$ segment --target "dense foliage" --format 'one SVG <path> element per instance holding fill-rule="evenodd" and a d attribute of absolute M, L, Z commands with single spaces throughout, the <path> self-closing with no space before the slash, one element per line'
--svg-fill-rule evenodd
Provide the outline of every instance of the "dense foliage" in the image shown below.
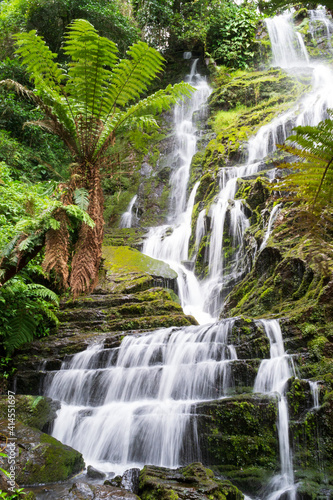
<path fill-rule="evenodd" d="M 45 286 L 45 273 L 41 265 L 42 258 L 36 256 L 43 249 L 46 233 L 51 229 L 56 229 L 59 225 L 53 215 L 58 211 L 62 204 L 54 195 L 55 182 L 51 181 L 39 183 L 32 183 L 28 181 L 21 181 L 13 179 L 10 168 L 2 162 L 0 167 L 0 300 L 2 313 L 0 319 L 0 341 L 6 351 L 10 352 L 24 342 L 32 340 L 34 336 L 46 334 L 51 326 L 57 324 L 57 319 L 54 313 L 54 309 L 58 304 L 58 298 L 56 294 Z M 71 230 L 74 236 L 76 225 L 82 221 L 92 226 L 91 218 L 78 206 L 72 205 L 66 207 Z"/>
<path fill-rule="evenodd" d="M 97 282 L 103 236 L 103 195 L 101 185 L 101 169 L 107 160 L 106 154 L 110 146 L 114 145 L 116 136 L 126 130 L 142 130 L 148 132 L 156 129 L 157 125 L 154 115 L 166 109 L 184 94 L 189 95 L 190 87 L 183 83 L 168 87 L 140 100 L 140 96 L 146 92 L 149 84 L 162 69 L 163 58 L 157 51 L 143 42 L 132 45 L 127 52 L 128 58 L 118 61 L 116 44 L 105 37 L 101 37 L 88 21 L 76 20 L 71 24 L 64 46 L 64 53 L 70 61 L 68 72 L 54 61 L 55 56 L 35 31 L 18 35 L 18 53 L 31 76 L 37 91 L 33 91 L 12 80 L 1 81 L 2 85 L 15 90 L 37 104 L 46 117 L 31 123 L 56 135 L 64 142 L 71 154 L 74 164 L 62 200 L 65 206 L 74 203 L 78 192 L 85 195 L 87 211 L 94 223 L 94 227 L 82 223 L 72 257 L 70 245 L 67 216 L 60 207 L 56 215 L 57 227 L 51 228 L 46 237 L 46 254 L 44 265 L 47 271 L 55 271 L 62 286 L 66 288 L 69 282 L 74 295 L 91 290 Z M 70 280 L 68 265 L 71 258 Z"/>
<path fill-rule="evenodd" d="M 10 55 L 14 52 L 13 34 L 20 31 L 36 29 L 40 35 L 44 37 L 51 50 L 59 52 L 63 41 L 63 36 L 69 24 L 76 18 L 83 18 L 91 21 L 102 34 L 106 35 L 117 43 L 121 54 L 125 54 L 128 45 L 137 40 L 138 32 L 132 19 L 129 15 L 130 11 L 126 3 L 115 0 L 55 0 L 51 2 L 47 0 L 32 1 L 28 0 L 3 0 L 0 4 L 0 43 L 1 49 L 0 56 Z"/>
<path fill-rule="evenodd" d="M 67 179 L 70 156 L 59 139 L 38 128 L 26 127 L 25 122 L 33 120 L 39 120 L 43 118 L 42 112 L 36 109 L 36 105 L 19 95 L 14 91 L 10 91 L 0 88 L 0 160 L 4 162 L 11 167 L 11 175 L 20 180 L 23 176 L 31 181 L 37 181 L 51 179 Z M 16 59 L 7 58 L 0 63 L 0 80 L 11 79 L 31 88 L 28 75 Z"/>
<path fill-rule="evenodd" d="M 150 43 L 165 50 L 195 50 L 206 56 L 212 56 L 218 63 L 231 67 L 246 67 L 250 64 L 254 54 L 255 33 L 259 17 L 254 3 L 249 2 L 239 5 L 229 0 L 195 0 L 184 2 L 173 0 L 164 1 L 158 0 L 133 0 L 135 8 L 134 13 L 136 19 Z"/>

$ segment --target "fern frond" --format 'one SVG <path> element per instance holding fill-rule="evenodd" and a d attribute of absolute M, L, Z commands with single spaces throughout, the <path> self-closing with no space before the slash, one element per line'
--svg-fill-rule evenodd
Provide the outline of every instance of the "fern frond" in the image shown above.
<path fill-rule="evenodd" d="M 15 35 L 17 47 L 16 52 L 23 61 L 26 66 L 28 71 L 31 75 L 31 79 L 35 82 L 36 86 L 52 90 L 53 93 L 59 93 L 59 87 L 63 82 L 66 76 L 59 66 L 54 61 L 58 54 L 53 54 L 42 38 L 38 36 L 36 30 L 32 30 L 28 32 Z"/>
<path fill-rule="evenodd" d="M 10 353 L 15 349 L 19 347 L 24 343 L 32 341 L 37 327 L 37 323 L 31 314 L 30 314 L 25 310 L 23 309 L 16 312 L 16 313 L 13 317 L 8 319 L 7 326 L 7 330 L 6 335 L 4 341 L 4 345 L 7 351 Z"/>
<path fill-rule="evenodd" d="M 302 199 L 310 205 L 312 210 L 319 211 L 324 207 L 332 203 L 333 199 L 333 122 L 332 118 L 328 118 L 314 127 L 310 126 L 301 126 L 294 129 L 295 133 L 288 138 L 288 143 L 278 147 L 297 157 L 301 160 L 291 164 L 287 163 L 279 166 L 279 168 L 292 168 L 293 172 L 284 179 L 283 188 L 295 190 Z M 329 116 L 332 116 L 332 111 L 328 110 Z"/>
<path fill-rule="evenodd" d="M 107 117 L 112 109 L 116 106 L 122 107 L 126 105 L 130 102 L 139 99 L 142 94 L 147 91 L 148 86 L 155 77 L 162 71 L 164 59 L 157 50 L 140 41 L 132 45 L 127 52 L 129 59 L 122 59 L 119 63 L 113 70 L 112 78 L 102 106 L 102 116 Z"/>
<path fill-rule="evenodd" d="M 53 310 L 48 308 L 48 307 L 45 306 L 41 308 L 42 312 L 49 320 L 52 323 L 56 326 L 58 326 L 60 322 Z"/>
<path fill-rule="evenodd" d="M 88 191 L 84 188 L 77 188 L 74 192 L 74 198 L 75 204 L 79 206 L 81 209 L 86 211 L 88 207 L 89 203 L 89 195 Z"/>
<path fill-rule="evenodd" d="M 81 19 L 77 19 L 70 25 L 64 47 L 64 52 L 71 57 L 71 61 L 69 65 L 68 78 L 65 89 L 67 93 L 76 101 L 76 115 L 79 111 L 77 106 L 81 104 L 82 108 L 82 113 L 85 119 L 91 116 L 100 118 L 100 110 L 101 104 L 105 90 L 111 78 L 113 69 L 118 59 L 117 55 L 118 51 L 116 44 L 107 38 L 99 36 L 96 30 L 88 21 Z"/>
<path fill-rule="evenodd" d="M 89 228 L 94 228 L 95 224 L 94 220 L 90 217 L 88 213 L 76 205 L 66 205 L 68 206 L 64 206 L 64 209 L 67 214 L 67 215 L 72 216 L 77 220 L 78 220 L 86 224 Z"/>
<path fill-rule="evenodd" d="M 72 262 L 72 270 L 70 278 L 70 284 L 74 298 L 81 293 L 85 293 L 93 290 L 98 280 L 98 274 L 101 257 L 103 236 L 104 221 L 103 214 L 103 193 L 101 187 L 99 170 L 96 166 L 90 169 L 88 182 L 89 184 L 89 202 L 88 213 L 94 224 L 93 228 L 84 223 L 81 226 L 78 240 L 75 249 L 75 253 Z"/>
<path fill-rule="evenodd" d="M 19 95 L 24 97 L 38 104 L 39 102 L 38 96 L 32 91 L 28 89 L 23 85 L 18 82 L 15 81 L 10 79 L 0 80 L 0 86 L 5 87 L 6 87 L 13 90 Z"/>
<path fill-rule="evenodd" d="M 59 221 L 61 227 L 57 230 L 51 229 L 46 233 L 45 244 L 45 257 L 43 263 L 43 268 L 47 274 L 54 270 L 61 287 L 67 288 L 68 284 L 69 270 L 68 271 L 69 249 L 69 242 L 68 219 L 65 210 L 59 209 L 54 215 L 55 219 Z"/>
<path fill-rule="evenodd" d="M 58 295 L 49 289 L 42 285 L 34 283 L 33 283 L 25 285 L 27 286 L 27 294 L 31 294 L 32 296 L 36 298 L 40 298 L 44 300 L 48 300 L 55 304 L 55 305 L 59 305 L 59 300 Z"/>
<path fill-rule="evenodd" d="M 177 101 L 186 97 L 190 97 L 191 93 L 195 90 L 192 86 L 184 82 L 182 82 L 173 86 L 169 85 L 166 89 L 160 90 L 135 104 L 131 105 L 126 111 L 120 112 L 110 117 L 105 123 L 104 129 L 100 137 L 96 150 L 96 154 L 103 154 L 106 149 L 105 141 L 109 134 L 114 133 L 121 132 L 123 128 L 129 126 L 129 128 L 137 123 L 145 130 L 154 130 L 156 123 L 153 117 L 163 111 L 170 109 Z"/>

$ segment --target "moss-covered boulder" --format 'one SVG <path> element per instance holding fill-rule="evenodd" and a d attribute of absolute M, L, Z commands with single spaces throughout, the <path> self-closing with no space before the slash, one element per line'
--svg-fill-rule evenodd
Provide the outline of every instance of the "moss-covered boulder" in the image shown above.
<path fill-rule="evenodd" d="M 129 276 L 131 273 L 146 274 L 158 280 L 165 280 L 165 284 L 167 288 L 176 288 L 173 284 L 177 277 L 177 273 L 171 269 L 169 265 L 156 259 L 151 258 L 132 248 L 127 246 L 112 246 L 108 247 L 104 246 L 102 257 L 104 260 L 104 268 L 106 271 L 106 276 L 112 277 L 119 274 L 123 275 L 125 271 Z"/>
<path fill-rule="evenodd" d="M 48 429 L 56 417 L 56 411 L 60 408 L 60 404 L 52 399 L 40 396 L 20 395 L 15 395 L 15 419 L 28 426 L 40 430 Z M 8 416 L 8 396 L 0 396 L 0 418 L 5 420 Z"/>
<path fill-rule="evenodd" d="M 167 469 L 162 467 L 149 466 L 145 466 L 140 475 L 139 495 L 142 500 L 208 500 L 242 500 L 244 496 L 230 481 L 217 479 L 211 470 L 206 468 L 200 463 L 194 463 L 184 467 L 174 470 Z"/>
<path fill-rule="evenodd" d="M 61 481 L 80 471 L 84 468 L 84 462 L 81 454 L 67 445 L 64 445 L 54 438 L 33 428 L 29 427 L 16 420 L 15 425 L 16 444 L 15 448 L 16 452 L 16 480 L 19 485 L 29 485 Z M 0 422 L 0 433 L 6 437 L 8 429 L 8 420 L 3 418 Z M 10 455 L 9 444 L 4 452 Z M 9 466 L 5 463 L 5 469 Z"/>

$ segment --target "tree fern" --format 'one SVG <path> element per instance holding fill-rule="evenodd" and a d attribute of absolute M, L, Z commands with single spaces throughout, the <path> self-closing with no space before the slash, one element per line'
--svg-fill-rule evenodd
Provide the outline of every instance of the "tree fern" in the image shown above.
<path fill-rule="evenodd" d="M 103 196 L 100 173 L 108 147 L 114 144 L 116 135 L 127 129 L 138 128 L 149 133 L 157 129 L 156 114 L 166 109 L 193 90 L 187 83 L 180 83 L 140 100 L 140 96 L 147 93 L 149 84 L 162 71 L 164 59 L 157 51 L 141 41 L 133 45 L 128 49 L 126 58 L 119 61 L 117 47 L 112 41 L 100 36 L 92 25 L 86 20 L 78 19 L 71 24 L 65 39 L 63 50 L 70 59 L 67 73 L 55 61 L 55 56 L 35 31 L 17 34 L 17 54 L 32 76 L 37 92 L 25 91 L 23 87 L 6 80 L 0 84 L 13 87 L 34 101 L 45 114 L 45 119 L 30 123 L 59 136 L 68 147 L 76 164 L 62 199 L 68 216 L 78 216 L 79 207 L 88 210 L 80 212 L 82 226 L 79 231 L 79 239 L 74 250 L 70 283 L 75 297 L 78 293 L 91 290 L 96 282 L 101 255 L 101 248 L 103 237 Z M 48 256 L 52 246 L 46 245 L 46 268 L 63 274 L 58 282 L 67 283 L 67 272 L 63 262 L 69 257 L 68 244 L 58 249 L 58 260 Z M 63 241 L 64 229 L 50 216 L 48 220 L 51 242 L 56 240 L 52 231 L 59 231 L 62 235 L 59 241 Z M 89 193 L 88 205 L 83 193 Z M 27 228 L 22 223 L 22 231 Z M 39 227 L 36 220 L 35 228 Z"/>

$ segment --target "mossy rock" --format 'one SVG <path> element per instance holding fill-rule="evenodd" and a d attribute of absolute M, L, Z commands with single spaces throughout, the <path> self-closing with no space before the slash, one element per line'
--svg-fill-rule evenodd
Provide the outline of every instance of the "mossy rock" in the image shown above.
<path fill-rule="evenodd" d="M 226 466 L 247 468 L 253 466 L 261 467 L 274 470 L 278 463 L 278 444 L 276 431 L 277 405 L 275 400 L 266 396 L 240 395 L 205 403 L 201 403 L 196 406 L 198 416 L 197 424 L 200 447 L 204 462 L 213 466 Z"/>
<path fill-rule="evenodd" d="M 119 487 L 115 487 L 107 485 L 89 484 L 85 482 L 78 482 L 73 484 L 69 490 L 67 495 L 61 497 L 62 500 L 93 500 L 91 499 L 100 500 L 104 499 L 135 500 L 141 500 L 138 496 L 124 489 Z"/>
<path fill-rule="evenodd" d="M 17 420 L 15 424 L 16 446 L 18 453 L 16 460 L 16 481 L 21 485 L 30 485 L 42 483 L 47 483 L 66 480 L 70 476 L 83 470 L 84 466 L 84 461 L 82 455 L 71 447 L 64 445 L 54 438 L 37 430 L 27 426 Z M 5 420 L 0 420 L 0 431 L 6 436 L 8 422 Z"/>
<path fill-rule="evenodd" d="M 230 481 L 215 479 L 213 472 L 209 469 L 205 468 L 201 463 L 193 463 L 187 466 L 172 470 L 161 467 L 151 466 L 145 466 L 140 475 L 139 495 L 142 500 L 208 500 L 242 500 L 244 496 Z"/>
<path fill-rule="evenodd" d="M 112 274 L 123 273 L 125 269 L 128 273 L 132 272 L 145 273 L 155 276 L 162 277 L 168 279 L 173 279 L 177 278 L 177 273 L 171 269 L 169 265 L 161 261 L 149 257 L 134 249 L 127 246 L 105 247 L 104 245 L 102 256 L 104 260 L 104 266 L 106 269 L 108 274 Z"/>
<path fill-rule="evenodd" d="M 41 396 L 21 395 L 17 394 L 15 397 L 15 418 L 19 421 L 28 426 L 41 430 L 51 424 L 56 417 L 56 412 L 59 408 L 60 404 L 52 400 L 52 399 Z M 8 400 L 7 396 L 0 396 L 0 418 L 3 419 L 7 418 L 8 414 Z"/>

